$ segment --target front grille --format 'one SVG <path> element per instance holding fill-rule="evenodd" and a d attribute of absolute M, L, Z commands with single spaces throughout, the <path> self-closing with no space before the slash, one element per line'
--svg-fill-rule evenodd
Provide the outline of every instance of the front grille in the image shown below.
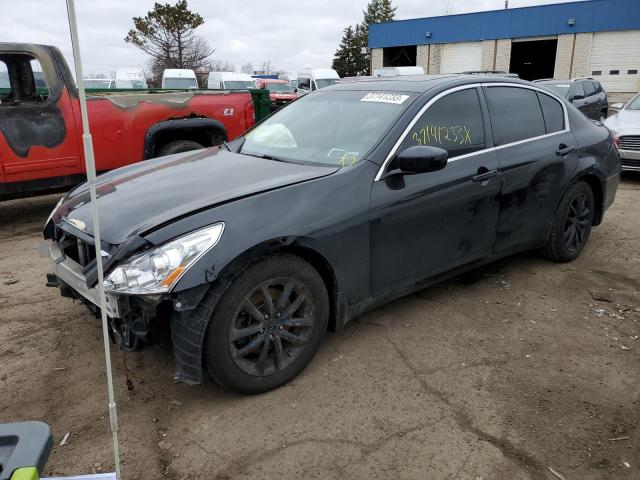
<path fill-rule="evenodd" d="M 621 158 L 621 163 L 623 167 L 627 167 L 640 168 L 640 159 L 629 159 Z"/>
<path fill-rule="evenodd" d="M 629 150 L 640 151 L 640 135 L 629 135 L 625 136 L 621 136 L 619 139 L 619 148 L 625 150 Z"/>
<path fill-rule="evenodd" d="M 69 233 L 59 229 L 56 230 L 56 240 L 60 248 L 66 257 L 71 259 L 82 266 L 86 266 L 87 265 L 95 260 L 95 246 Z"/>

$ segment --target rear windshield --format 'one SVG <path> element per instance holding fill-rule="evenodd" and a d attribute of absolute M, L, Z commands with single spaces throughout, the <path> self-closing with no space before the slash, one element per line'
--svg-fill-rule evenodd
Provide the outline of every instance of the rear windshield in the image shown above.
<path fill-rule="evenodd" d="M 315 82 L 317 86 L 318 90 L 319 89 L 332 85 L 339 83 L 341 81 L 338 79 L 316 79 Z"/>
<path fill-rule="evenodd" d="M 564 98 L 566 98 L 568 94 L 571 85 L 567 83 L 551 82 L 539 82 L 540 85 L 551 90 L 555 93 Z"/>
<path fill-rule="evenodd" d="M 173 89 L 182 89 L 197 88 L 197 84 L 196 79 L 192 78 L 165 78 L 164 83 L 164 88 Z"/>

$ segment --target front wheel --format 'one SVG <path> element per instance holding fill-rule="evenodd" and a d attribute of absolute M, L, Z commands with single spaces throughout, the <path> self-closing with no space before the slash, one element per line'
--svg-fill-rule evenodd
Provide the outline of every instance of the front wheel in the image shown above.
<path fill-rule="evenodd" d="M 562 200 L 555 215 L 549 237 L 544 250 L 545 256 L 553 261 L 562 262 L 572 261 L 580 254 L 587 242 L 592 228 L 594 216 L 594 197 L 590 186 L 585 181 L 580 181 L 571 187 Z"/>
<path fill-rule="evenodd" d="M 323 280 L 312 266 L 300 258 L 292 255 L 285 254 L 266 257 L 248 268 L 230 285 L 211 315 L 205 346 L 205 365 L 212 377 L 222 386 L 244 394 L 257 394 L 279 387 L 292 379 L 301 372 L 313 357 L 327 328 L 329 312 L 329 300 Z"/>
<path fill-rule="evenodd" d="M 189 151 L 194 150 L 206 148 L 203 145 L 195 141 L 189 140 L 177 140 L 168 143 L 162 147 L 159 151 L 158 156 L 160 157 Z"/>

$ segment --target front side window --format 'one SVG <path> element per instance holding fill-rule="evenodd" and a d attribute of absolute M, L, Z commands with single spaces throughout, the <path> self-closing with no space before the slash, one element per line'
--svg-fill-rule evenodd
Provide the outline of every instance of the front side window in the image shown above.
<path fill-rule="evenodd" d="M 401 113 L 411 102 L 415 95 L 410 93 L 353 91 L 320 91 L 316 94 L 305 96 L 273 114 L 246 134 L 239 153 L 275 160 L 314 164 L 349 166 L 361 161 L 370 150 L 378 143 Z"/>
<path fill-rule="evenodd" d="M 535 90 L 515 87 L 487 87 L 485 94 L 490 111 L 494 143 L 498 146 L 543 135 L 546 133 L 545 124 L 539 101 Z"/>
<path fill-rule="evenodd" d="M 563 130 L 564 128 L 564 111 L 562 105 L 552 97 L 541 92 L 538 92 L 538 96 L 542 110 L 546 129 L 546 133 L 551 133 Z"/>
<path fill-rule="evenodd" d="M 10 94 L 11 85 L 10 84 L 8 70 L 6 64 L 2 61 L 0 61 L 0 96 Z"/>
<path fill-rule="evenodd" d="M 574 82 L 572 89 L 571 98 L 575 98 L 579 99 L 585 97 L 585 92 L 581 82 L 576 82 L 575 84 Z"/>
<path fill-rule="evenodd" d="M 481 108 L 476 88 L 470 88 L 448 94 L 429 107 L 411 129 L 398 150 L 400 152 L 412 146 L 433 146 L 442 148 L 448 151 L 450 158 L 480 150 L 485 148 L 485 135 Z"/>
<path fill-rule="evenodd" d="M 310 84 L 310 80 L 311 79 L 302 77 L 298 79 L 298 88 L 306 90 L 310 90 L 311 88 Z"/>

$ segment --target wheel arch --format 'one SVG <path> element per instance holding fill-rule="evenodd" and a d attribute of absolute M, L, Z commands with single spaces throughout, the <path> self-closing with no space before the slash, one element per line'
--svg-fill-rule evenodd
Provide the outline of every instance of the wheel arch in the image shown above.
<path fill-rule="evenodd" d="M 212 138 L 214 134 L 224 141 L 228 139 L 227 131 L 223 123 L 215 119 L 200 117 L 184 117 L 165 120 L 152 125 L 147 131 L 144 138 L 144 144 L 143 159 L 147 159 L 154 158 L 159 150 L 164 145 L 175 140 L 193 140 L 202 144 L 206 147 L 213 146 Z"/>
<path fill-rule="evenodd" d="M 574 184 L 580 181 L 583 181 L 588 184 L 592 191 L 594 196 L 594 214 L 593 225 L 596 226 L 600 224 L 602 220 L 604 212 L 604 189 L 602 179 L 594 173 L 586 172 L 577 177 L 573 183 Z"/>

